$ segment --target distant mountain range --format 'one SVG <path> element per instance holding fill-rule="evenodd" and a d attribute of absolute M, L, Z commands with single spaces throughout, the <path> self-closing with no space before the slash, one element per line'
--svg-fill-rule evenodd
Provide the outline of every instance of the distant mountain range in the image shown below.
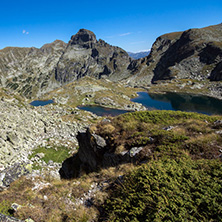
<path fill-rule="evenodd" d="M 147 86 L 154 83 L 176 79 L 188 79 L 198 81 L 208 80 L 215 81 L 222 81 L 222 24 L 221 24 L 198 29 L 190 29 L 183 32 L 177 32 L 165 34 L 157 38 L 152 47 L 152 51 L 133 53 L 127 52 L 120 48 L 112 46 L 102 40 L 97 40 L 94 33 L 85 29 L 80 29 L 79 32 L 72 36 L 68 44 L 61 41 L 57 40 L 50 44 L 46 44 L 39 49 L 33 47 L 31 48 L 8 47 L 0 50 L 0 86 L 6 88 L 13 90 L 27 98 L 37 97 L 58 87 L 74 81 L 86 76 L 90 76 L 98 79 L 107 78 L 112 81 L 122 81 L 131 86 Z M 219 94 L 222 95 L 222 87 L 218 86 Z"/>
<path fill-rule="evenodd" d="M 150 51 L 150 50 L 146 51 L 143 51 L 135 53 L 131 52 L 127 52 L 130 57 L 134 59 L 138 59 L 143 58 L 149 55 Z"/>

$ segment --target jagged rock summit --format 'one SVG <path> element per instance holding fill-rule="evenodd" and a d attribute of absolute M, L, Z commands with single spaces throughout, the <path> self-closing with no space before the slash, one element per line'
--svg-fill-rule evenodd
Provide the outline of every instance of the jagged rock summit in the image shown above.
<path fill-rule="evenodd" d="M 99 79 L 100 78 L 105 77 L 114 80 L 119 80 L 125 78 L 128 73 L 127 68 L 130 63 L 130 58 L 126 52 L 120 48 L 112 46 L 101 40 L 97 40 L 94 33 L 85 29 L 80 29 L 77 34 L 73 35 L 68 44 L 61 41 L 57 40 L 50 44 L 46 44 L 39 49 L 33 47 L 31 48 L 26 48 L 10 47 L 0 50 L 0 85 L 11 89 L 28 98 L 31 98 L 39 96 L 56 88 L 57 87 L 85 76 L 91 76 Z"/>
<path fill-rule="evenodd" d="M 71 82 L 80 78 L 84 76 L 91 76 L 99 79 L 100 78 L 105 77 L 114 80 L 119 80 L 125 78 L 128 74 L 127 68 L 130 62 L 130 58 L 126 52 L 119 47 L 111 46 L 101 39 L 97 41 L 96 37 L 94 33 L 88 30 L 84 29 L 80 29 L 76 35 L 72 36 L 64 53 L 61 57 L 56 68 L 56 80 L 63 84 L 64 83 Z"/>
<path fill-rule="evenodd" d="M 80 29 L 77 34 L 72 36 L 70 42 L 71 45 L 78 45 L 84 48 L 92 48 L 97 41 L 96 39 L 96 35 L 91 31 L 84 29 Z"/>

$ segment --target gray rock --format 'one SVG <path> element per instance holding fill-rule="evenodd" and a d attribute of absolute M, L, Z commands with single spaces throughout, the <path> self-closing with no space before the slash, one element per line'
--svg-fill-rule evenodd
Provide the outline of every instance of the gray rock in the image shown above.
<path fill-rule="evenodd" d="M 11 208 L 15 211 L 16 211 L 20 208 L 22 207 L 22 206 L 16 203 L 13 203 L 11 206 Z"/>
<path fill-rule="evenodd" d="M 0 100 L 0 116 L 1 114 L 0 123 L 0 168 L 3 169 L 7 167 L 11 166 L 17 162 L 25 162 L 29 161 L 28 156 L 35 147 L 42 146 L 47 146 L 49 142 L 55 144 L 59 141 L 59 145 L 67 145 L 67 142 L 71 142 L 73 143 L 76 139 L 76 135 L 78 131 L 82 128 L 82 124 L 76 123 L 63 122 L 60 116 L 66 115 L 71 112 L 65 109 L 58 106 L 53 106 L 32 108 L 31 106 L 21 106 L 18 100 L 15 99 L 10 101 Z M 42 159 L 44 154 L 37 154 L 38 158 Z"/>
<path fill-rule="evenodd" d="M 25 222 L 22 220 L 16 219 L 16 218 L 4 215 L 0 213 L 0 221 L 3 222 Z"/>
<path fill-rule="evenodd" d="M 16 180 L 20 177 L 24 175 L 26 175 L 30 173 L 30 165 L 25 163 L 20 163 L 22 164 L 16 163 L 18 164 L 15 164 L 11 167 L 4 169 L 0 174 L 0 186 L 4 187 L 8 187 L 12 182 Z"/>
<path fill-rule="evenodd" d="M 134 147 L 130 149 L 129 153 L 130 157 L 133 157 L 140 153 L 143 149 L 143 147 Z"/>

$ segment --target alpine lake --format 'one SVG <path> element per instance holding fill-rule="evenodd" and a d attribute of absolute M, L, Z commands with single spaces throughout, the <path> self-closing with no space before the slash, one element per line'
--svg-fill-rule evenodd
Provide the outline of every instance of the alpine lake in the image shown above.
<path fill-rule="evenodd" d="M 177 111 L 177 110 L 189 112 L 194 112 L 201 113 L 209 115 L 222 115 L 222 100 L 217 99 L 210 97 L 191 94 L 171 93 L 157 94 L 153 94 L 145 92 L 138 92 L 138 97 L 131 99 L 131 101 L 135 102 L 140 103 L 144 106 L 149 110 L 172 110 Z M 100 106 L 92 105 L 87 105 L 77 107 L 82 110 L 89 111 L 99 116 L 114 116 L 122 114 L 131 111 L 125 110 L 108 108 Z M 36 100 L 32 102 L 31 101 L 30 105 L 37 106 L 42 106 L 53 103 L 55 101 L 51 100 L 42 101 L 40 100 Z"/>
<path fill-rule="evenodd" d="M 138 97 L 130 100 L 134 102 L 140 103 L 144 106 L 149 110 L 172 110 L 176 111 L 181 110 L 179 111 L 194 112 L 201 113 L 209 115 L 222 115 L 222 100 L 217 99 L 210 97 L 191 94 L 170 93 L 160 94 L 149 94 L 146 92 L 138 92 Z M 128 112 L 130 112 L 126 110 L 122 110 L 114 109 L 91 105 L 92 106 L 82 106 L 78 109 L 86 110 L 94 113 L 100 116 L 108 116 L 106 115 L 114 116 Z"/>

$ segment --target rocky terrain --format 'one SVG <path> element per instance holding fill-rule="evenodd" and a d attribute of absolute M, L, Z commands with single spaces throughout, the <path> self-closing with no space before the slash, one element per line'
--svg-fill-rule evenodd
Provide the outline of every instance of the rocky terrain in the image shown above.
<path fill-rule="evenodd" d="M 192 113 L 163 111 L 147 111 L 142 105 L 129 101 L 136 96 L 136 91 L 147 90 L 156 93 L 164 93 L 165 91 L 188 92 L 222 98 L 221 68 L 222 60 L 222 24 L 201 29 L 191 29 L 184 32 L 166 34 L 156 39 L 149 56 L 133 61 L 124 50 L 110 45 L 102 40 L 97 40 L 95 34 L 82 28 L 67 44 L 59 40 L 39 48 L 19 48 L 11 47 L 0 50 L 0 216 L 0 220 L 17 221 L 89 221 L 117 221 L 125 217 L 129 221 L 163 219 L 169 219 L 169 212 L 174 221 L 184 218 L 188 220 L 219 221 L 222 217 L 220 203 L 222 199 L 221 192 L 221 148 L 222 121 L 220 116 L 209 116 Z M 126 114 L 116 117 L 100 117 L 77 108 L 81 105 L 95 105 L 135 111 L 141 111 Z M 29 104 L 36 97 L 44 100 L 53 99 L 54 103 L 43 107 L 34 107 Z M 172 199 L 174 190 L 178 199 Z M 192 189 L 196 189 L 197 196 L 193 195 Z M 152 177 L 152 182 L 146 179 Z M 139 203 L 139 207 L 133 205 Z"/>
<path fill-rule="evenodd" d="M 2 166 L 6 166 L 9 164 L 11 165 L 19 159 L 22 162 L 27 160 L 27 156 L 32 149 L 37 146 L 46 144 L 46 140 L 50 138 L 56 140 L 55 142 L 62 144 L 66 144 L 69 142 L 75 143 L 76 141 L 75 134 L 81 129 L 81 125 L 77 123 L 66 122 L 62 121 L 61 117 L 65 115 L 70 114 L 73 110 L 68 110 L 53 107 L 53 105 L 49 105 L 45 108 L 40 107 L 34 108 L 30 106 L 24 106 L 14 99 L 11 100 L 2 98 L 0 102 L 0 143 L 1 149 L 0 162 Z"/>
<path fill-rule="evenodd" d="M 132 110 L 132 111 L 139 110 L 144 110 L 147 109 L 141 105 L 143 104 L 135 103 L 130 101 L 131 98 L 137 97 L 136 91 L 144 89 L 137 89 L 129 87 L 125 87 L 123 84 L 110 81 L 111 80 L 105 79 L 97 80 L 93 78 L 89 77 L 85 77 L 76 81 L 69 83 L 62 87 L 45 94 L 42 99 L 46 100 L 53 99 L 56 103 L 75 108 L 76 106 L 85 105 L 95 105 L 119 109 Z"/>
<path fill-rule="evenodd" d="M 157 38 L 152 47 L 150 54 L 146 57 L 140 60 L 132 61 L 128 68 L 133 75 L 128 80 L 129 83 L 139 85 L 149 85 L 152 83 L 157 83 L 160 81 L 185 79 L 201 81 L 205 80 L 218 81 L 222 79 L 221 71 L 222 53 L 221 37 L 222 31 L 222 24 L 199 29 L 190 29 L 183 32 L 171 33 L 163 35 Z"/>
<path fill-rule="evenodd" d="M 100 78 L 104 77 L 115 80 L 119 80 L 124 78 L 128 75 L 127 68 L 130 62 L 130 58 L 126 52 L 120 48 L 112 46 L 101 40 L 97 40 L 94 33 L 85 29 L 81 29 L 76 35 L 72 36 L 68 44 L 58 40 L 52 43 L 44 45 L 39 49 L 33 47 L 31 48 L 22 48 L 10 47 L 0 50 L 0 83 L 1 85 L 19 93 L 27 98 L 31 98 L 40 96 L 60 86 L 86 76 L 92 76 L 96 78 Z"/>

